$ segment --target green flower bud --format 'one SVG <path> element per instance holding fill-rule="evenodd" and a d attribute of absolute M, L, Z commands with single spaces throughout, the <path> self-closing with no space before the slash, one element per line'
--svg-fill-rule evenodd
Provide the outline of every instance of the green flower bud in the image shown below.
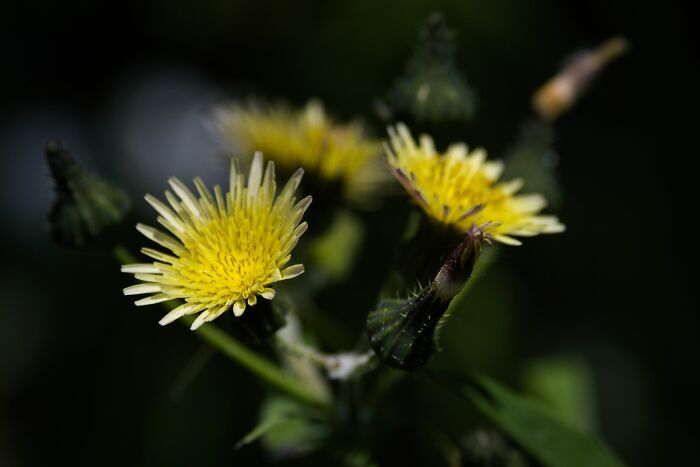
<path fill-rule="evenodd" d="M 472 117 L 476 108 L 476 96 L 459 71 L 454 60 L 454 32 L 447 26 L 444 16 L 440 13 L 434 13 L 427 20 L 421 36 L 419 47 L 407 66 L 406 72 L 398 79 L 389 93 L 385 102 L 380 105 L 380 112 L 388 120 L 404 119 L 425 123 L 438 123 L 448 121 L 466 120 Z"/>
<path fill-rule="evenodd" d="M 394 368 L 412 371 L 423 366 L 437 350 L 436 333 L 453 298 L 460 292 L 471 276 L 475 264 L 481 254 L 483 241 L 490 242 L 490 237 L 475 225 L 467 233 L 463 241 L 450 254 L 433 281 L 412 297 L 405 299 L 390 299 L 380 301 L 376 310 L 369 313 L 367 320 L 366 327 L 371 347 L 383 362 Z"/>
<path fill-rule="evenodd" d="M 129 199 L 124 192 L 93 174 L 88 172 L 74 160 L 70 153 L 63 148 L 60 142 L 52 141 L 46 145 L 45 150 L 50 174 L 55 184 L 56 197 L 49 214 L 50 232 L 53 239 L 59 244 L 72 247 L 83 247 L 97 239 L 106 228 L 119 223 L 124 217 L 130 205 Z"/>

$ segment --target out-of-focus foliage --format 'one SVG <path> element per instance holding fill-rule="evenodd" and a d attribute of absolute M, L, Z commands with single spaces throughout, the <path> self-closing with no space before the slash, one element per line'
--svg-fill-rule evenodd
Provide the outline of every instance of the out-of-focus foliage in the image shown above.
<path fill-rule="evenodd" d="M 360 249 L 366 233 L 362 224 L 357 217 L 348 211 L 339 211 L 326 231 L 322 236 L 315 238 L 309 246 L 309 255 L 312 260 L 335 280 L 345 279 L 351 270 L 356 257 L 362 253 Z"/>
<path fill-rule="evenodd" d="M 562 420 L 555 413 L 544 406 L 514 393 L 488 377 L 479 375 L 471 377 L 459 377 L 452 379 L 441 376 L 443 382 L 475 404 L 477 408 L 497 426 L 512 438 L 546 467 L 620 467 L 624 465 L 593 435 L 580 431 Z"/>
<path fill-rule="evenodd" d="M 594 383 L 590 368 L 583 359 L 571 357 L 549 357 L 528 362 L 523 371 L 523 387 L 531 394 L 550 406 L 564 421 L 583 430 L 593 430 L 595 426 L 594 416 L 595 410 Z"/>
<path fill-rule="evenodd" d="M 296 402 L 283 397 L 271 397 L 265 403 L 260 412 L 260 422 L 255 428 L 236 444 L 236 448 L 241 448 L 261 438 L 266 449 L 276 458 L 295 457 L 324 448 L 324 442 L 328 442 L 329 430 L 328 421 Z"/>
<path fill-rule="evenodd" d="M 503 160 L 507 161 L 505 171 L 505 177 L 522 177 L 526 182 L 526 190 L 543 194 L 547 198 L 549 205 L 555 208 L 562 205 L 562 190 L 556 176 L 555 171 L 559 161 L 559 156 L 555 149 L 555 131 L 551 125 L 541 120 L 528 120 L 522 127 L 516 143 L 506 153 Z"/>
<path fill-rule="evenodd" d="M 530 465 L 523 454 L 515 447 L 510 444 L 501 434 L 494 430 L 480 429 L 469 434 L 461 444 L 460 465 L 466 467 L 526 467 Z"/>
<path fill-rule="evenodd" d="M 55 200 L 49 214 L 50 231 L 53 239 L 60 244 L 73 247 L 83 247 L 93 242 L 109 227 L 118 224 L 124 217 L 130 206 L 130 201 L 125 192 L 86 170 L 75 161 L 70 153 L 57 140 L 46 144 L 46 157 L 50 173 L 54 182 Z"/>
<path fill-rule="evenodd" d="M 435 123 L 459 120 L 468 120 L 474 115 L 476 108 L 476 95 L 459 71 L 455 62 L 454 31 L 448 27 L 445 16 L 436 12 L 428 18 L 422 32 L 419 45 L 414 55 L 408 63 L 405 73 L 398 79 L 389 92 L 385 101 L 379 104 L 379 113 L 387 120 L 400 120 L 408 117 L 411 121 Z"/>

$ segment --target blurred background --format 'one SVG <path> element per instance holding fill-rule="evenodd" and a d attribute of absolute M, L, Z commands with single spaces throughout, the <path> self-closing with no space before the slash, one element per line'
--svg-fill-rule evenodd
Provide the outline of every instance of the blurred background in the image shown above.
<path fill-rule="evenodd" d="M 620 33 L 632 42 L 630 52 L 606 69 L 574 109 L 557 121 L 552 157 L 562 193 L 553 210 L 567 226 L 566 234 L 528 239 L 522 248 L 504 248 L 476 284 L 446 330 L 435 365 L 482 370 L 524 390 L 574 394 L 578 422 L 598 432 L 629 465 L 689 465 L 696 456 L 697 367 L 698 316 L 690 298 L 697 268 L 690 257 L 693 186 L 688 165 L 697 99 L 696 45 L 692 42 L 690 13 L 678 3 L 481 0 L 424 2 L 359 0 L 328 2 L 145 0 L 112 4 L 89 2 L 27 2 L 9 7 L 0 36 L 3 67 L 0 124 L 0 245 L 0 466 L 70 465 L 260 465 L 271 460 L 257 444 L 234 450 L 236 442 L 253 427 L 265 390 L 255 378 L 206 348 L 180 326 L 159 327 L 160 309 L 136 309 L 120 291 L 128 283 L 108 251 L 69 251 L 50 242 L 46 218 L 53 196 L 42 147 L 56 137 L 87 166 L 124 187 L 135 201 L 131 221 L 155 217 L 141 197 L 146 192 L 161 194 L 171 174 L 187 180 L 199 174 L 210 184 L 221 179 L 228 165 L 210 129 L 210 107 L 228 98 L 251 95 L 286 98 L 299 105 L 316 96 L 339 118 L 363 117 L 377 137 L 384 137 L 384 124 L 376 117 L 375 106 L 404 70 L 427 15 L 441 10 L 456 33 L 456 62 L 479 99 L 474 119 L 459 127 L 457 138 L 488 149 L 490 157 L 503 157 L 512 150 L 532 114 L 529 102 L 534 91 L 557 71 L 567 56 Z M 338 304 L 320 296 L 321 308 L 357 336 L 378 291 L 409 204 L 399 196 L 385 200 L 399 214 L 360 213 L 368 235 L 351 277 L 327 295 L 363 290 L 373 292 Z M 383 461 L 405 459 L 436 465 L 405 447 L 419 423 L 438 425 L 439 430 L 457 437 L 465 428 L 455 401 L 418 377 L 400 384 L 388 397 L 397 399 L 396 429 L 386 433 Z M 301 460 L 287 460 L 281 465 L 329 465 L 323 453 Z M 341 339 L 323 344 L 332 352 L 353 345 Z M 129 226 L 126 244 L 140 245 Z M 399 428 L 404 420 L 418 421 L 408 430 Z"/>

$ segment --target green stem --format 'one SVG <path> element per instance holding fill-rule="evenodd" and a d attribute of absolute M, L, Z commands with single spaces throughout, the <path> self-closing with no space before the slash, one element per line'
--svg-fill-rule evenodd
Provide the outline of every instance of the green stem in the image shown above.
<path fill-rule="evenodd" d="M 373 351 L 368 349 L 366 352 L 348 352 L 337 354 L 327 354 L 322 352 L 299 341 L 294 341 L 277 334 L 275 341 L 279 349 L 283 351 L 317 365 L 322 368 L 330 375 L 332 379 L 344 380 L 348 380 L 374 365 L 375 361 L 375 355 Z"/>
<path fill-rule="evenodd" d="M 332 371 L 337 367 L 337 363 L 333 362 L 331 357 L 322 353 L 315 349 L 300 342 L 296 342 L 276 336 L 275 342 L 280 349 L 298 357 L 309 361 L 323 368 L 327 371 Z"/>
<path fill-rule="evenodd" d="M 243 345 L 213 324 L 205 324 L 195 331 L 198 336 L 215 347 L 224 354 L 268 383 L 304 403 L 321 406 L 326 405 L 327 401 L 323 400 L 319 396 L 303 387 L 298 381 L 283 371 L 269 360 Z M 189 327 L 195 319 L 190 316 L 185 316 L 179 320 Z"/>
<path fill-rule="evenodd" d="M 258 376 L 268 384 L 284 392 L 288 395 L 304 403 L 317 406 L 327 406 L 327 401 L 305 387 L 297 380 L 282 370 L 270 360 L 251 350 L 214 325 L 209 323 L 202 326 L 194 332 L 202 339 L 217 349 L 232 360 Z M 122 246 L 116 246 L 114 253 L 116 259 L 122 264 L 136 263 L 135 258 Z M 195 319 L 191 316 L 185 316 L 178 320 L 189 327 Z M 168 302 L 162 302 L 167 307 Z"/>

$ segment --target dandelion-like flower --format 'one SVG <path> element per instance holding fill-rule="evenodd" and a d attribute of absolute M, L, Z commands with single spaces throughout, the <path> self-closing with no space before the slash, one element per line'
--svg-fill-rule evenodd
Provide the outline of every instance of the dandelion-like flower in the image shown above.
<path fill-rule="evenodd" d="M 441 224 L 454 227 L 464 232 L 473 226 L 477 226 L 496 240 L 506 244 L 517 245 L 522 243 L 512 236 L 532 236 L 543 233 L 556 233 L 564 231 L 564 227 L 556 217 L 539 214 L 546 204 L 545 198 L 539 194 L 516 195 L 523 185 L 521 178 L 506 182 L 497 182 L 504 168 L 500 161 L 486 161 L 486 151 L 479 149 L 469 152 L 467 146 L 461 143 L 451 145 L 443 155 L 438 153 L 431 137 L 422 134 L 420 144 L 416 143 L 405 125 L 399 124 L 394 128 L 389 128 L 390 147 L 386 147 L 389 163 L 396 178 L 430 217 Z"/>
<path fill-rule="evenodd" d="M 214 187 L 214 197 L 198 176 L 193 180 L 199 196 L 195 196 L 186 185 L 176 178 L 168 179 L 172 190 L 164 192 L 169 206 L 149 194 L 144 198 L 159 213 L 158 222 L 173 235 L 140 223 L 136 228 L 148 238 L 171 251 L 167 253 L 144 247 L 141 252 L 154 259 L 153 263 L 127 265 L 122 267 L 122 272 L 131 273 L 143 283 L 124 288 L 124 295 L 153 294 L 135 302 L 137 305 L 148 305 L 174 299 L 184 299 L 184 303 L 167 314 L 159 323 L 165 325 L 185 315 L 200 313 L 192 325 L 192 330 L 213 320 L 232 307 L 235 316 L 242 316 L 247 306 L 255 305 L 259 296 L 270 301 L 276 293 L 272 286 L 276 282 L 297 276 L 305 270 L 301 264 L 286 266 L 290 261 L 292 251 L 300 237 L 307 230 L 307 222 L 299 222 L 311 201 L 311 196 L 297 202 L 294 193 L 302 179 L 303 169 L 298 169 L 276 198 L 276 189 L 274 163 L 269 161 L 264 172 L 262 154 L 256 153 L 253 160 L 247 182 L 235 159 L 231 163 L 229 192 L 224 194 L 218 185 Z"/>
<path fill-rule="evenodd" d="M 341 182 L 345 196 L 353 200 L 363 200 L 387 179 L 387 173 L 381 161 L 381 146 L 379 142 L 369 138 L 362 124 L 356 121 L 344 124 L 333 121 L 326 113 L 322 104 L 312 99 L 303 109 L 295 110 L 281 104 L 268 106 L 252 103 L 246 106 L 238 103 L 216 110 L 215 123 L 222 139 L 235 154 L 249 154 L 256 150 L 260 150 L 282 167 L 287 169 L 300 166 L 326 182 Z"/>

